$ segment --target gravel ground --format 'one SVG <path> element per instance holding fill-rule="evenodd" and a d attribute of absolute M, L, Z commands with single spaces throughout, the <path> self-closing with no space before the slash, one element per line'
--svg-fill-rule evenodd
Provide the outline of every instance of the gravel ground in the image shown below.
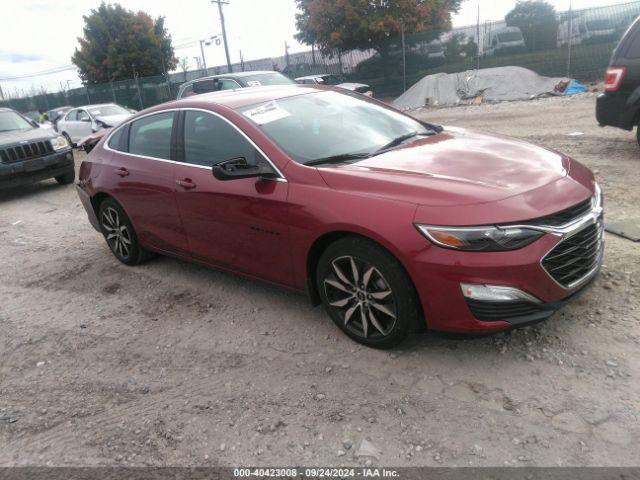
<path fill-rule="evenodd" d="M 479 339 L 422 334 L 390 353 L 357 346 L 340 333 L 319 308 L 312 309 L 304 298 L 266 285 L 163 257 L 137 268 L 126 268 L 113 258 L 101 237 L 90 227 L 73 188 L 46 182 L 31 188 L 0 193 L 0 465 L 354 465 L 370 463 L 394 466 L 473 466 L 638 465 L 640 386 L 640 304 L 639 299 L 640 245 L 608 234 L 604 273 L 584 296 L 542 325 Z M 437 122 L 501 132 L 551 146 L 568 153 L 595 170 L 605 192 L 608 217 L 640 219 L 639 150 L 631 133 L 596 127 L 592 94 L 575 98 L 422 111 L 419 115 Z"/>

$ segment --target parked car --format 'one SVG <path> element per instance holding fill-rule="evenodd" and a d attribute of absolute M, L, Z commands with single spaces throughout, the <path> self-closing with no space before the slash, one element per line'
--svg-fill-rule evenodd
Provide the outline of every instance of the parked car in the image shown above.
<path fill-rule="evenodd" d="M 50 122 L 52 123 L 54 129 L 57 131 L 57 121 L 61 118 L 69 111 L 74 108 L 71 106 L 64 106 L 49 110 L 46 112 Z"/>
<path fill-rule="evenodd" d="M 599 95 L 597 99 L 596 114 L 598 123 L 602 126 L 612 126 L 631 131 L 634 127 L 638 127 L 637 134 L 638 143 L 640 144 L 640 16 L 628 30 L 614 51 L 610 64 L 605 75 L 605 92 Z"/>
<path fill-rule="evenodd" d="M 279 72 L 271 71 L 249 71 L 219 75 L 201 78 L 184 83 L 180 88 L 177 97 L 179 99 L 194 95 L 224 90 L 231 90 L 243 88 L 264 86 L 285 85 L 296 83 L 288 77 Z"/>
<path fill-rule="evenodd" d="M 520 140 L 458 128 L 446 128 L 419 121 L 375 100 L 331 87 L 300 85 L 241 90 L 185 99 L 146 109 L 108 134 L 81 165 L 78 192 L 93 227 L 103 234 L 117 260 L 133 266 L 149 258 L 150 252 L 166 254 L 307 292 L 315 304 L 322 303 L 336 325 L 354 340 L 373 347 L 393 347 L 417 327 L 477 334 L 501 331 L 542 321 L 583 291 L 600 269 L 603 253 L 602 198 L 592 173 L 582 164 L 562 154 Z"/>
<path fill-rule="evenodd" d="M 526 51 L 526 46 L 524 38 L 519 28 L 512 26 L 495 29 L 485 36 L 485 44 L 483 52 L 483 55 L 488 56 L 499 55 L 513 53 L 517 53 Z"/>
<path fill-rule="evenodd" d="M 312 75 L 295 78 L 296 82 L 300 84 L 313 85 L 327 85 L 334 86 L 359 93 L 369 97 L 374 96 L 370 86 L 365 84 L 357 83 L 344 82 L 344 80 L 339 76 L 331 74 L 319 74 L 317 75 Z"/>
<path fill-rule="evenodd" d="M 127 119 L 132 115 L 131 111 L 119 105 L 111 103 L 101 104 L 89 105 L 73 109 L 67 112 L 65 116 L 58 120 L 57 129 L 68 141 L 73 146 L 83 138 L 101 129 L 113 127 L 118 125 Z"/>
<path fill-rule="evenodd" d="M 39 128 L 38 123 L 11 109 L 5 108 L 0 108 L 0 188 L 19 186 L 34 183 L 54 177 L 58 183 L 63 184 L 73 183 L 75 176 L 73 153 L 66 139 L 52 130 Z"/>

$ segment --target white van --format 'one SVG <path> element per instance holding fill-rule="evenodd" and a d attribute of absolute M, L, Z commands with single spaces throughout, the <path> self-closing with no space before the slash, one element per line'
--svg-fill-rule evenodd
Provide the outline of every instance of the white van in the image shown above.
<path fill-rule="evenodd" d="M 523 35 L 518 27 L 510 26 L 491 31 L 485 38 L 485 43 L 483 55 L 488 56 L 510 53 L 514 53 L 521 52 L 526 50 L 526 46 Z"/>

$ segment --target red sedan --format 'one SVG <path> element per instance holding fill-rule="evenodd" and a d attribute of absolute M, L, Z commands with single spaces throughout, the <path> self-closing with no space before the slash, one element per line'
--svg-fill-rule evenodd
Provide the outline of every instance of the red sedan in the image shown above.
<path fill-rule="evenodd" d="M 602 196 L 592 174 L 585 166 L 557 152 L 507 137 L 420 122 L 377 101 L 344 90 L 297 85 L 214 93 L 168 103 L 143 111 L 106 135 L 81 165 L 78 192 L 93 226 L 103 234 L 114 255 L 124 264 L 137 265 L 154 253 L 170 255 L 307 292 L 314 304 L 322 303 L 337 326 L 356 341 L 379 349 L 395 345 L 418 328 L 470 333 L 491 333 L 544 320 L 588 285 L 600 269 L 603 253 Z"/>

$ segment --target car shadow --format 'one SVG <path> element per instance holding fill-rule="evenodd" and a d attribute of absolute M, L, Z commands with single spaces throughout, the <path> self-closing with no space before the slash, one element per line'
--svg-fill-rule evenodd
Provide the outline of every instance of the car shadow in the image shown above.
<path fill-rule="evenodd" d="M 0 190 L 0 201 L 5 201 L 18 200 L 37 195 L 44 195 L 55 190 L 74 187 L 71 185 L 60 185 L 54 180 L 48 180 L 33 184 L 8 188 Z"/>

